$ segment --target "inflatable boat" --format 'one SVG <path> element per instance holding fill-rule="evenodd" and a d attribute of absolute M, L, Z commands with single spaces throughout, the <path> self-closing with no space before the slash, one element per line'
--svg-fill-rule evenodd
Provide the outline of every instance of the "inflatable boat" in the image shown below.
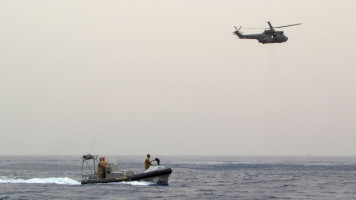
<path fill-rule="evenodd" d="M 172 168 L 161 166 L 158 158 L 157 165 L 151 166 L 145 171 L 141 173 L 135 173 L 131 170 L 118 170 L 117 164 L 109 163 L 109 168 L 106 170 L 105 177 L 106 178 L 98 179 L 97 172 L 98 155 L 93 155 L 87 154 L 89 155 L 83 155 L 81 159 L 82 159 L 82 177 L 81 184 L 105 183 L 123 182 L 132 181 L 144 181 L 151 182 L 159 184 L 167 185 L 169 177 L 172 172 Z"/>

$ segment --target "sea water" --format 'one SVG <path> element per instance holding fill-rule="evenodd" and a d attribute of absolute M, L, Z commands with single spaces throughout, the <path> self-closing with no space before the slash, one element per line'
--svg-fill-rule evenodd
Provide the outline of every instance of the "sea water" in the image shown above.
<path fill-rule="evenodd" d="M 356 199 L 356 157 L 316 157 L 312 156 L 292 157 L 266 157 L 230 156 L 158 156 L 162 165 L 172 168 L 173 172 L 170 177 L 169 185 L 163 186 L 141 181 L 118 183 L 81 185 L 81 161 L 79 156 L 0 156 L 0 199 L 120 199 L 249 199 Z M 141 156 L 106 156 L 107 160 L 117 163 L 120 169 L 131 169 L 136 172 L 142 172 L 145 155 Z"/>

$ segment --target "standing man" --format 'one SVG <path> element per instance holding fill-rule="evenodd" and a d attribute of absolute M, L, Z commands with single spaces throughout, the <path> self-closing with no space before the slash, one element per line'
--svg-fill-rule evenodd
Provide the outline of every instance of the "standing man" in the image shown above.
<path fill-rule="evenodd" d="M 98 174 L 98 179 L 101 179 L 106 177 L 106 169 L 110 167 L 109 166 L 105 160 L 105 157 L 101 157 L 100 156 L 98 165 L 98 169 L 97 176 Z"/>
<path fill-rule="evenodd" d="M 145 170 L 146 170 L 152 165 L 152 161 L 153 161 L 155 160 L 150 160 L 150 156 L 151 158 L 150 154 L 147 154 L 147 157 L 144 163 Z"/>

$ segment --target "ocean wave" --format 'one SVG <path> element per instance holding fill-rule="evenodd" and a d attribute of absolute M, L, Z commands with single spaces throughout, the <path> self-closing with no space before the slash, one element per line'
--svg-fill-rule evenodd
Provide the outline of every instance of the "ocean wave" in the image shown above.
<path fill-rule="evenodd" d="M 246 165 L 263 164 L 261 163 L 244 162 L 226 162 L 204 161 L 197 161 L 195 162 L 174 162 L 171 164 L 182 165 L 200 165 L 213 166 L 222 165 L 220 166 L 227 165 Z"/>
<path fill-rule="evenodd" d="M 20 184 L 49 184 L 68 185 L 79 185 L 81 184 L 77 181 L 67 177 L 59 177 L 41 178 L 22 179 L 11 178 L 5 177 L 0 177 L 0 183 Z"/>
<path fill-rule="evenodd" d="M 208 161 L 197 161 L 195 162 L 174 162 L 171 164 L 176 165 L 180 165 L 201 166 L 277 166 L 275 165 L 284 166 L 282 165 L 289 166 L 356 166 L 356 163 L 340 162 L 313 162 L 309 163 L 289 162 L 228 162 Z"/>
<path fill-rule="evenodd" d="M 330 163 L 324 162 L 326 163 L 306 163 L 303 165 L 310 166 L 356 166 L 356 163 Z"/>

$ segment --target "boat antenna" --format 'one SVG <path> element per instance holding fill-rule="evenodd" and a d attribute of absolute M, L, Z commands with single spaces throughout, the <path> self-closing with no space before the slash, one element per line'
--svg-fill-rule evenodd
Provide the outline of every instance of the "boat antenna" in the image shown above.
<path fill-rule="evenodd" d="M 88 154 L 90 154 L 95 140 L 95 138 L 94 136 L 92 141 L 90 150 Z"/>

